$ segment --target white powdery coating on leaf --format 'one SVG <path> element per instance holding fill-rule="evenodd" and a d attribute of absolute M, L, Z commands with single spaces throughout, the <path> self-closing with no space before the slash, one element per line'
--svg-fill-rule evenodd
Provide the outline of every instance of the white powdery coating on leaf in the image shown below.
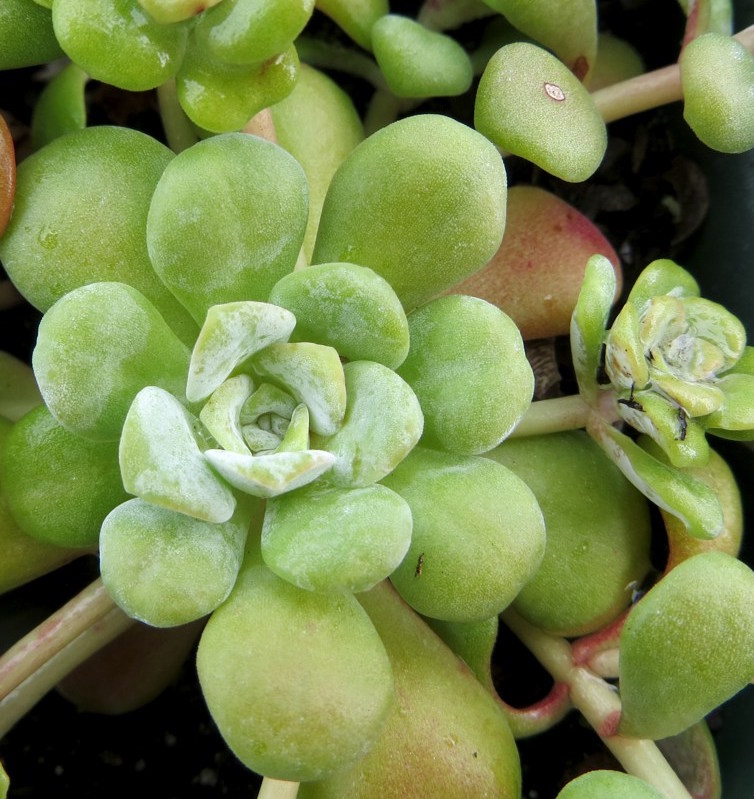
<path fill-rule="evenodd" d="M 235 500 L 230 489 L 221 482 L 208 466 L 195 439 L 189 414 L 171 394 L 155 387 L 147 387 L 140 392 L 134 400 L 123 428 L 119 456 L 124 486 L 128 492 L 155 504 L 210 522 L 226 522 L 234 512 Z"/>
<path fill-rule="evenodd" d="M 208 397 L 227 377 L 243 361 L 271 344 L 287 341 L 296 324 L 295 315 L 284 309 L 270 304 L 249 301 L 216 305 L 209 309 L 206 320 L 196 342 L 190 363 L 186 394 L 190 402 L 198 402 Z"/>
<path fill-rule="evenodd" d="M 236 453 L 213 449 L 207 451 L 203 454 L 216 470 L 232 485 L 241 490 L 252 495 L 262 497 L 272 497 L 308 484 L 328 470 L 335 463 L 335 458 L 331 453 L 318 450 L 303 450 L 287 452 L 278 452 L 257 456 L 248 456 Z"/>

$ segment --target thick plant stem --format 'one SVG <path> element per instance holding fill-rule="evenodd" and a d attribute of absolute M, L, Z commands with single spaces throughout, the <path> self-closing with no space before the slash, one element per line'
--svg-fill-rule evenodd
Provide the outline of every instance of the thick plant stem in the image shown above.
<path fill-rule="evenodd" d="M 174 152 L 179 153 L 197 142 L 198 137 L 189 120 L 178 101 L 175 79 L 171 79 L 157 88 L 157 94 L 160 113 L 166 138 L 170 147 Z"/>
<path fill-rule="evenodd" d="M 40 665 L 31 675 L 0 700 L 0 737 L 5 734 L 47 693 L 65 677 L 85 660 L 121 634 L 134 622 L 116 607 Z"/>
<path fill-rule="evenodd" d="M 674 64 L 598 90 L 593 93 L 592 97 L 601 115 L 607 123 L 638 113 L 662 106 L 683 99 L 679 64 Z M 754 26 L 750 26 L 733 36 L 750 51 L 754 53 Z"/>
<path fill-rule="evenodd" d="M 6 702 L 15 707 L 30 707 L 71 670 L 133 623 L 113 602 L 99 578 L 10 648 L 0 659 L 0 725 L 6 730 L 6 716 L 13 723 L 19 716 L 13 717 L 14 711 L 6 710 Z"/>
<path fill-rule="evenodd" d="M 264 777 L 257 799 L 295 799 L 298 793 L 299 783 L 273 779 L 268 777 Z"/>
<path fill-rule="evenodd" d="M 386 88 L 385 82 L 379 67 L 369 55 L 360 51 L 301 35 L 296 41 L 296 49 L 301 60 L 316 68 L 337 70 L 365 80 L 378 90 Z"/>
<path fill-rule="evenodd" d="M 519 423 L 509 437 L 522 437 L 546 434 L 582 428 L 586 425 L 592 410 L 579 394 L 570 396 L 541 400 L 532 403 Z"/>
<path fill-rule="evenodd" d="M 690 794 L 653 741 L 644 739 L 627 738 L 617 734 L 616 730 L 621 710 L 620 700 L 616 691 L 607 683 L 587 668 L 575 664 L 571 647 L 565 639 L 547 634 L 530 624 L 509 608 L 502 615 L 503 620 L 558 682 L 568 684 L 573 706 L 579 710 L 627 772 L 640 778 L 652 785 L 668 799 L 692 799 Z"/>

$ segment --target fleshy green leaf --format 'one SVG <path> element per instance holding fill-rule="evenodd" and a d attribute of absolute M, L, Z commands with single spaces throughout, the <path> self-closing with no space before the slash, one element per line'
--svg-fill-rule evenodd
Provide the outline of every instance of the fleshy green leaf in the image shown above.
<path fill-rule="evenodd" d="M 263 302 L 242 301 L 212 306 L 209 310 L 194 347 L 189 368 L 186 395 L 190 402 L 202 401 L 218 388 L 237 366 L 253 355 L 271 344 L 287 341 L 296 323 L 295 316 L 283 308 Z"/>
<path fill-rule="evenodd" d="M 465 49 L 451 37 L 428 29 L 413 19 L 396 14 L 387 14 L 379 19 L 372 28 L 372 48 L 378 64 L 391 91 L 398 97 L 438 97 L 460 95 L 469 89 L 473 77 L 473 69 L 471 61 Z"/>
<path fill-rule="evenodd" d="M 272 286 L 295 265 L 308 217 L 306 179 L 299 164 L 283 149 L 259 137 L 240 133 L 229 133 L 208 138 L 182 151 L 163 172 L 152 197 L 147 219 L 146 234 L 149 256 L 158 275 L 201 325 L 210 306 L 237 301 L 266 301 Z"/>
<path fill-rule="evenodd" d="M 331 435 L 341 426 L 346 409 L 346 387 L 343 369 L 338 353 L 331 347 L 305 342 L 294 343 L 272 344 L 253 357 L 251 365 L 256 374 L 265 379 L 270 379 L 286 389 L 298 402 L 306 405 L 309 410 L 312 431 L 322 435 Z"/>
<path fill-rule="evenodd" d="M 353 150 L 335 173 L 325 199 L 313 257 L 313 263 L 348 262 L 370 267 L 388 281 L 409 311 L 484 266 L 498 249 L 504 231 L 507 184 L 504 162 L 493 145 L 479 133 L 445 115 L 421 114 L 402 119 L 373 133 Z"/>
<path fill-rule="evenodd" d="M 229 520 L 236 504 L 232 491 L 213 472 L 203 454 L 198 435 L 199 422 L 169 393 L 159 388 L 148 386 L 138 393 L 126 417 L 120 443 L 120 462 L 123 484 L 127 491 L 151 503 L 204 521 L 220 523 Z"/>
<path fill-rule="evenodd" d="M 412 524 L 410 509 L 404 500 L 384 486 L 376 485 L 355 489 L 328 488 L 317 485 L 276 498 L 268 502 L 262 532 L 262 552 L 265 562 L 276 574 L 302 588 L 319 591 L 364 591 L 390 575 L 405 555 L 410 543 Z"/>
<path fill-rule="evenodd" d="M 541 47 L 525 42 L 519 42 L 503 46 L 487 63 L 478 87 L 474 115 L 474 127 L 504 150 L 527 159 L 551 174 L 564 180 L 574 182 L 584 181 L 593 174 L 602 161 L 607 145 L 606 126 L 589 93 L 574 74 L 556 57 Z"/>
<path fill-rule="evenodd" d="M 534 378 L 518 328 L 504 312 L 484 300 L 462 295 L 451 295 L 431 301 L 409 315 L 410 349 L 408 357 L 398 372 L 414 390 L 421 406 L 425 424 L 423 439 L 426 445 L 466 454 L 479 454 L 495 447 L 512 431 L 530 405 L 534 387 Z"/>
<path fill-rule="evenodd" d="M 588 260 L 582 285 L 572 317 L 570 329 L 570 341 L 572 357 L 580 392 L 586 401 L 594 404 L 599 389 L 597 381 L 606 326 L 616 291 L 616 279 L 612 265 L 606 257 L 596 254 Z"/>
<path fill-rule="evenodd" d="M 332 467 L 336 459 L 331 453 L 313 449 L 274 452 L 253 456 L 209 448 L 204 454 L 210 464 L 233 486 L 246 493 L 259 497 L 274 497 L 308 484 Z"/>
<path fill-rule="evenodd" d="M 115 508 L 104 521 L 101 534 L 100 561 L 103 583 L 116 603 L 131 617 L 156 627 L 168 627 L 184 624 L 207 615 L 225 600 L 234 584 L 240 568 L 250 519 L 250 502 L 239 503 L 233 516 L 224 523 L 207 522 L 137 499 L 132 499 Z"/>
<path fill-rule="evenodd" d="M 287 49 L 300 33 L 310 18 L 314 7 L 314 0 L 231 0 L 226 0 L 200 16 L 194 29 L 197 45 L 205 49 L 216 59 L 224 64 L 237 65 L 259 64 L 278 55 Z"/>
<path fill-rule="evenodd" d="M 344 371 L 348 402 L 342 427 L 332 436 L 316 440 L 317 445 L 335 455 L 337 459 L 327 479 L 339 487 L 364 487 L 381 479 L 405 458 L 420 438 L 423 427 L 423 415 L 417 398 L 407 383 L 394 372 L 383 365 L 368 361 L 357 361 L 346 364 Z"/>
<path fill-rule="evenodd" d="M 288 309 L 296 316 L 297 324 L 291 338 L 296 341 L 309 341 L 334 347 L 342 357 L 352 360 L 372 360 L 393 368 L 398 367 L 406 357 L 409 345 L 409 330 L 405 313 L 399 299 L 388 282 L 369 268 L 347 263 L 316 264 L 308 268 L 295 271 L 283 277 L 271 290 L 269 301 Z"/>
<path fill-rule="evenodd" d="M 754 572 L 735 557 L 719 552 L 707 552 L 689 558 L 676 566 L 633 607 L 622 630 L 620 641 L 620 688 L 622 707 L 619 734 L 655 739 L 678 734 L 689 727 L 745 686 L 754 678 Z"/>
<path fill-rule="evenodd" d="M 40 324 L 32 361 L 41 392 L 51 412 L 61 424 L 80 435 L 99 440 L 117 440 L 126 415 L 136 393 L 146 385 L 157 385 L 178 396 L 183 396 L 189 354 L 187 348 L 180 342 L 151 303 L 135 289 L 120 283 L 92 283 L 65 294 L 45 315 Z"/>
<path fill-rule="evenodd" d="M 627 436 L 606 423 L 600 422 L 590 426 L 589 432 L 628 479 L 650 500 L 682 521 L 690 535 L 704 539 L 713 538 L 720 533 L 723 526 L 722 509 L 714 491 L 708 486 L 688 473 L 660 462 Z"/>
<path fill-rule="evenodd" d="M 174 76 L 179 68 L 185 52 L 188 30 L 184 24 L 162 25 L 151 18 L 135 0 L 55 0 L 52 11 L 55 35 L 68 56 L 95 79 L 131 91 L 141 91 L 155 88 Z"/>
<path fill-rule="evenodd" d="M 732 37 L 718 32 L 709 32 L 695 38 L 685 46 L 680 61 L 681 78 L 684 100 L 684 118 L 702 142 L 713 149 L 727 153 L 742 153 L 754 147 L 754 57 L 743 44 Z"/>
<path fill-rule="evenodd" d="M 196 45 L 192 37 L 189 41 L 188 50 L 176 77 L 177 92 L 180 104 L 186 114 L 194 124 L 205 130 L 218 133 L 240 131 L 250 118 L 263 109 L 284 99 L 292 90 L 295 84 L 299 66 L 298 54 L 293 44 L 280 54 L 260 64 L 237 66 L 218 61 L 202 48 Z"/>
<path fill-rule="evenodd" d="M 502 611 L 535 573 L 543 557 L 545 545 L 545 527 L 541 511 L 534 495 L 524 482 L 506 467 L 489 459 L 416 448 L 383 482 L 407 501 L 411 509 L 414 524 L 410 549 L 402 562 L 390 578 L 406 602 L 423 615 L 446 620 L 464 622 L 484 620 Z"/>

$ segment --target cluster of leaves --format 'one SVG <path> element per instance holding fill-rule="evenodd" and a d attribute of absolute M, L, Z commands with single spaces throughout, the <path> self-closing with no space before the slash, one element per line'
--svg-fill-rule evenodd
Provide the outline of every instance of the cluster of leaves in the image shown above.
<path fill-rule="evenodd" d="M 196 665 L 209 710 L 231 749 L 249 768 L 269 778 L 302 783 L 300 796 L 368 796 L 427 768 L 421 757 L 449 735 L 458 751 L 423 784 L 437 795 L 455 795 L 459 768 L 477 795 L 518 796 L 522 777 L 514 738 L 537 730 L 494 694 L 488 668 L 500 613 L 524 638 L 532 628 L 546 653 L 617 623 L 620 703 L 604 734 L 646 741 L 684 735 L 754 677 L 754 573 L 736 558 L 741 534 L 738 488 L 704 434 L 751 439 L 754 362 L 740 321 L 701 296 L 692 275 L 667 259 L 649 265 L 608 328 L 620 276 L 617 259 L 595 254 L 577 277 L 582 289 L 565 308 L 578 386 L 576 432 L 532 424 L 534 378 L 515 317 L 485 299 L 455 292 L 496 260 L 513 237 L 505 216 L 512 197 L 500 151 L 519 155 L 566 182 L 588 180 L 605 156 L 609 110 L 588 87 L 600 78 L 596 3 L 453 2 L 425 4 L 415 18 L 392 13 L 383 0 L 315 3 L 358 48 L 309 37 L 312 0 L 86 0 L 7 0 L 0 12 L 1 68 L 67 59 L 39 97 L 33 122 L 37 150 L 16 166 L 10 137 L 3 123 L 0 259 L 18 291 L 44 314 L 33 356 L 33 377 L 9 360 L 5 372 L 25 388 L 4 398 L 0 476 L 13 555 L 2 574 L 6 590 L 84 552 L 97 552 L 106 591 L 128 617 L 161 629 L 203 621 Z M 728 153 L 754 147 L 754 57 L 732 34 L 721 4 L 692 3 L 679 74 L 688 122 L 703 141 Z M 130 91 L 158 90 L 169 148 L 138 129 L 86 126 L 84 87 L 90 78 Z M 612 796 L 684 796 L 665 772 L 652 780 L 627 757 L 636 776 L 594 772 L 564 788 L 562 799 L 609 791 Z M 635 587 L 650 572 L 648 498 L 666 513 L 671 555 L 664 577 L 625 617 Z M 351 98 L 298 54 L 317 66 L 340 64 L 375 83 L 366 137 Z M 473 126 L 417 107 L 423 99 L 463 95 L 474 89 Z M 447 31 L 467 20 L 490 18 L 479 51 L 469 52 Z M 517 202 L 553 208 L 551 199 L 517 193 Z M 728 78 L 710 84 L 709 65 Z M 456 654 L 475 671 L 458 674 Z"/>

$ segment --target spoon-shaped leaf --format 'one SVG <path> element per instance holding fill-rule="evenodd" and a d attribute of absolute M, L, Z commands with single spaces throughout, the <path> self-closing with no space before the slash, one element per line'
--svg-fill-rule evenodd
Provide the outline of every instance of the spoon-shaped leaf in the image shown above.
<path fill-rule="evenodd" d="M 310 18 L 314 7 L 314 0 L 267 0 L 263 2 L 256 0 L 226 0 L 199 17 L 195 29 L 197 46 L 204 48 L 217 60 L 226 64 L 237 65 L 258 64 L 274 57 L 286 50 L 299 34 Z"/>
<path fill-rule="evenodd" d="M 201 325 L 211 305 L 243 300 L 265 301 L 273 285 L 294 266 L 301 244 L 307 219 L 307 193 L 304 172 L 292 157 L 281 148 L 256 136 L 238 133 L 229 133 L 208 138 L 181 152 L 162 174 L 152 199 L 147 220 L 147 245 L 155 271 Z"/>
<path fill-rule="evenodd" d="M 158 22 L 162 24 L 169 24 L 188 19 L 215 5 L 222 0 L 138 0 L 139 4 Z"/>
<path fill-rule="evenodd" d="M 368 361 L 356 361 L 346 364 L 344 370 L 348 402 L 342 427 L 333 436 L 317 439 L 317 445 L 334 454 L 337 459 L 327 480 L 341 487 L 364 487 L 381 479 L 405 458 L 420 438 L 423 427 L 423 415 L 417 398 L 407 383 L 394 372 L 383 365 Z"/>
<path fill-rule="evenodd" d="M 274 778 L 294 781 L 322 779 L 363 758 L 379 735 L 393 699 L 393 680 L 389 661 L 378 634 L 364 611 L 351 593 L 324 594 L 305 591 L 285 581 L 249 557 L 229 598 L 211 617 L 203 633 L 197 653 L 197 667 L 203 694 L 213 719 L 230 748 L 247 767 Z"/>
<path fill-rule="evenodd" d="M 262 552 L 265 562 L 276 574 L 302 588 L 319 591 L 364 591 L 389 576 L 404 557 L 410 543 L 412 523 L 410 508 L 403 499 L 385 486 L 377 485 L 354 489 L 329 488 L 319 485 L 286 494 L 268 502 L 262 532 Z"/>
<path fill-rule="evenodd" d="M 547 534 L 544 558 L 536 573 L 514 600 L 514 609 L 535 626 L 553 634 L 571 637 L 595 632 L 617 617 L 630 604 L 633 589 L 649 572 L 650 519 L 647 501 L 608 459 L 595 442 L 582 431 L 570 431 L 551 435 L 511 438 L 487 455 L 513 470 L 534 492 L 543 513 Z"/>
<path fill-rule="evenodd" d="M 154 504 L 206 521 L 218 523 L 228 521 L 235 507 L 235 499 L 229 487 L 213 472 L 203 454 L 198 437 L 199 422 L 168 392 L 153 386 L 148 386 L 140 391 L 134 399 L 123 426 L 119 454 L 123 483 L 128 492 Z"/>
<path fill-rule="evenodd" d="M 257 354 L 251 361 L 252 369 L 261 377 L 276 382 L 294 397 L 298 402 L 306 405 L 309 410 L 312 432 L 324 435 L 331 435 L 341 427 L 346 409 L 346 385 L 343 367 L 338 354 L 332 347 L 306 342 L 272 344 Z"/>
<path fill-rule="evenodd" d="M 178 396 L 183 396 L 189 356 L 188 350 L 177 338 L 151 303 L 135 289 L 120 283 L 94 283 L 71 291 L 55 303 L 41 320 L 32 361 L 41 392 L 51 412 L 61 424 L 80 435 L 99 440 L 114 440 L 118 438 L 130 405 L 139 390 L 149 384 L 157 385 Z"/>
<path fill-rule="evenodd" d="M 244 440 L 240 422 L 240 416 L 242 407 L 253 391 L 253 382 L 248 375 L 241 374 L 229 379 L 216 389 L 199 414 L 200 419 L 210 434 L 223 449 L 235 452 L 250 454 L 249 449 Z"/>
<path fill-rule="evenodd" d="M 413 19 L 396 14 L 386 14 L 373 25 L 371 41 L 376 60 L 391 91 L 398 97 L 438 97 L 460 95 L 469 89 L 473 77 L 473 69 L 471 61 L 465 49 L 450 36 L 428 29 Z"/>
<path fill-rule="evenodd" d="M 230 593 L 241 565 L 251 513 L 251 502 L 239 503 L 233 516 L 223 524 L 206 522 L 149 503 L 137 498 L 129 500 L 113 510 L 103 522 L 100 546 L 100 563 L 103 582 L 116 603 L 131 617 L 157 627 L 169 627 L 184 624 L 207 615 L 220 605 Z"/>
<path fill-rule="evenodd" d="M 68 56 L 94 78 L 130 91 L 140 91 L 155 88 L 174 76 L 180 65 L 185 51 L 188 29 L 182 24 L 162 25 L 153 20 L 141 7 L 136 0 L 56 0 L 52 12 L 55 35 Z"/>
<path fill-rule="evenodd" d="M 410 349 L 408 357 L 397 372 L 410 384 L 417 396 L 425 419 L 424 444 L 464 454 L 479 454 L 495 447 L 512 431 L 530 405 L 534 387 L 534 378 L 518 328 L 505 313 L 486 301 L 462 295 L 451 295 L 431 301 L 409 315 Z"/>
<path fill-rule="evenodd" d="M 742 562 L 722 552 L 706 552 L 684 560 L 665 576 L 633 607 L 622 630 L 620 642 L 620 687 L 622 710 L 619 734 L 656 739 L 677 734 L 689 727 L 745 686 L 754 676 L 754 572 Z"/>
<path fill-rule="evenodd" d="M 709 32 L 695 38 L 684 47 L 680 61 L 681 77 L 684 99 L 684 118 L 701 141 L 711 148 L 728 153 L 741 153 L 754 147 L 754 56 L 736 39 L 718 32 Z"/>
<path fill-rule="evenodd" d="M 334 347 L 342 357 L 352 360 L 369 360 L 382 363 L 391 368 L 397 368 L 406 357 L 409 345 L 408 323 L 400 301 L 390 285 L 373 270 L 353 264 L 341 263 L 315 265 L 286 275 L 273 288 L 269 298 L 270 302 L 288 309 L 295 315 L 297 322 L 292 338 L 297 341 L 310 341 Z"/>
<path fill-rule="evenodd" d="M 495 797 L 499 799 L 515 799 L 521 796 L 521 779 L 519 755 L 508 724 L 498 703 L 461 662 L 385 582 L 358 597 L 375 625 L 388 652 L 395 677 L 396 699 L 383 731 L 372 750 L 358 763 L 323 782 L 302 784 L 298 794 L 302 799 L 396 799 L 469 799 L 473 797 Z"/>
<path fill-rule="evenodd" d="M 313 256 L 314 263 L 351 262 L 372 268 L 390 283 L 408 311 L 482 267 L 495 254 L 504 232 L 506 193 L 506 172 L 501 157 L 491 143 L 475 131 L 449 117 L 427 114 L 405 118 L 374 133 L 352 151 L 336 172 L 326 196 Z"/>
<path fill-rule="evenodd" d="M 508 605 L 535 573 L 544 555 L 545 529 L 542 513 L 534 495 L 524 482 L 506 467 L 485 458 L 457 455 L 417 447 L 383 482 L 406 500 L 411 508 L 414 524 L 410 549 L 402 563 L 390 578 L 403 598 L 422 615 L 453 621 L 479 621 L 497 614 Z"/>
<path fill-rule="evenodd" d="M 601 163 L 607 144 L 605 124 L 588 91 L 564 64 L 543 48 L 524 42 L 504 46 L 490 59 L 481 78 L 477 92 L 474 117 L 474 126 L 495 144 L 504 150 L 527 159 L 553 175 L 567 181 L 578 182 L 589 178 Z"/>

